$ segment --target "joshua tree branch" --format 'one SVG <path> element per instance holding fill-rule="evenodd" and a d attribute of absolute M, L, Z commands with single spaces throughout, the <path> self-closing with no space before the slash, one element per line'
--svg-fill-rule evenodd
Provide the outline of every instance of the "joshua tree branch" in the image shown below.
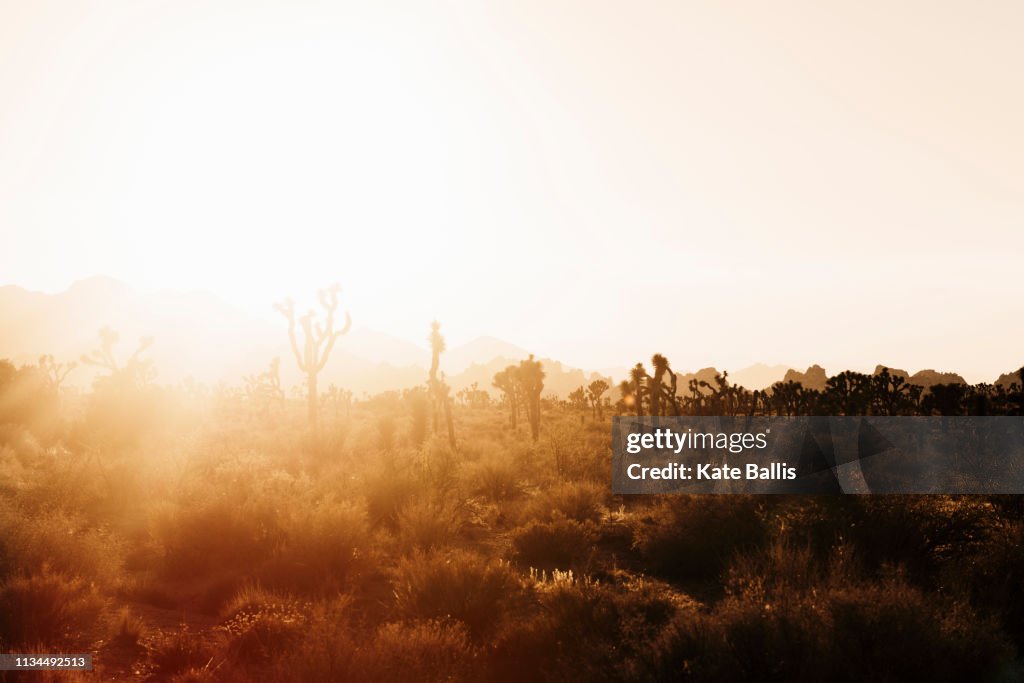
<path fill-rule="evenodd" d="M 318 367 L 318 371 L 323 369 L 333 349 L 334 344 L 338 338 L 348 333 L 351 326 L 351 316 L 347 311 L 345 314 L 345 325 L 341 330 L 333 332 L 329 337 Z M 328 331 L 332 327 L 329 324 Z"/>

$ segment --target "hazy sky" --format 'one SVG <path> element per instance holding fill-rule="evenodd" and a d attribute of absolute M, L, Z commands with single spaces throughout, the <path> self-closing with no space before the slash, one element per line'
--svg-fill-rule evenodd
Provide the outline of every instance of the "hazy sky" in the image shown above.
<path fill-rule="evenodd" d="M 0 1 L 0 281 L 53 292 L 89 274 L 108 274 L 141 288 L 208 289 L 241 306 L 271 316 L 270 302 L 338 280 L 357 323 L 422 343 L 430 318 L 440 317 L 452 344 L 486 333 L 587 368 L 626 365 L 663 351 L 677 368 L 738 367 L 756 362 L 871 368 L 874 364 L 959 370 L 972 380 L 987 379 L 1024 363 L 1024 4 L 1017 2 L 616 2 L 579 1 L 298 3 L 294 2 Z"/>

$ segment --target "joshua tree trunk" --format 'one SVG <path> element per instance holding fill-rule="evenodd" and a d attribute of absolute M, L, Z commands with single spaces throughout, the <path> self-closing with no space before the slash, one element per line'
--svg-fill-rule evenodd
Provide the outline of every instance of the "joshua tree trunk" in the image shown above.
<path fill-rule="evenodd" d="M 307 373 L 307 395 L 308 399 L 307 404 L 309 423 L 315 431 L 319 422 L 318 417 L 319 413 L 318 406 L 318 385 L 316 373 Z"/>
<path fill-rule="evenodd" d="M 456 447 L 456 443 L 454 426 L 451 409 L 451 401 L 449 399 L 445 401 L 444 409 L 451 451 L 455 451 Z"/>

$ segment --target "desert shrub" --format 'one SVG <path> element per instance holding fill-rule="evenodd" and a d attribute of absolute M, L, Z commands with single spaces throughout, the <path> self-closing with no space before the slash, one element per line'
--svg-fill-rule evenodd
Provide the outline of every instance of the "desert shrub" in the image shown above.
<path fill-rule="evenodd" d="M 660 576 L 676 579 L 709 579 L 718 576 L 730 558 L 738 552 L 762 546 L 768 540 L 768 528 L 762 517 L 759 502 L 752 496 L 706 496 L 684 495 L 661 500 L 651 511 L 649 518 L 639 519 L 633 529 L 635 545 L 653 572 Z"/>
<path fill-rule="evenodd" d="M 405 618 L 416 620 L 454 619 L 463 623 L 475 639 L 491 631 L 502 615 L 506 614 L 523 595 L 523 584 L 517 573 L 506 563 L 489 561 L 468 552 L 459 551 L 449 555 L 417 553 L 399 562 L 394 574 L 394 588 L 397 612 Z"/>
<path fill-rule="evenodd" d="M 42 369 L 32 366 L 17 368 L 9 361 L 0 359 L 0 424 L 18 424 L 31 427 L 35 433 L 41 433 L 51 428 L 58 418 L 59 399 L 57 392 Z"/>
<path fill-rule="evenodd" d="M 475 494 L 483 496 L 494 503 L 513 499 L 523 494 L 519 471 L 513 462 L 499 457 L 484 457 L 478 461 L 464 467 L 464 477 L 468 482 L 470 490 Z"/>
<path fill-rule="evenodd" d="M 589 559 L 594 549 L 595 532 L 589 524 L 582 524 L 574 520 L 561 518 L 550 522 L 534 521 L 514 531 L 511 536 L 514 559 L 522 565 L 541 569 L 570 568 L 578 567 Z"/>
<path fill-rule="evenodd" d="M 447 506 L 439 505 L 423 500 L 417 500 L 404 507 L 398 515 L 398 539 L 400 549 L 406 553 L 416 550 L 427 551 L 447 545 L 460 524 L 457 514 Z"/>
<path fill-rule="evenodd" d="M 320 603 L 311 610 L 303 635 L 291 648 L 266 665 L 248 671 L 249 680 L 260 681 L 273 681 L 286 680 L 300 682 L 357 680 L 352 676 L 354 655 L 358 642 L 347 617 L 347 604 L 335 605 Z"/>
<path fill-rule="evenodd" d="M 353 663 L 352 679 L 372 683 L 396 683 L 410 680 L 431 682 L 466 681 L 480 680 L 481 659 L 464 628 L 459 624 L 447 624 L 435 621 L 385 624 L 376 633 L 370 642 L 356 651 Z"/>
<path fill-rule="evenodd" d="M 485 680 L 481 675 L 482 661 L 479 651 L 472 643 L 463 626 L 457 623 L 436 621 L 387 623 L 375 630 L 359 629 L 342 616 L 328 610 L 319 614 L 307 626 L 301 639 L 265 667 L 249 669 L 245 680 L 314 682 L 327 681 L 357 681 L 369 683 L 396 683 L 413 680 L 417 681 L 454 683 Z"/>
<path fill-rule="evenodd" d="M 35 643 L 44 643 L 51 646 L 69 645 L 75 642 L 85 630 L 93 626 L 99 618 L 105 603 L 94 586 L 83 579 L 53 570 L 45 566 L 38 572 L 27 575 L 14 575 L 0 583 L 0 648 Z"/>
<path fill-rule="evenodd" d="M 998 616 L 1011 635 L 1020 642 L 1024 641 L 1024 522 L 1003 520 L 991 527 L 982 544 L 975 553 L 965 559 L 950 581 L 961 580 L 966 581 L 975 603 Z"/>
<path fill-rule="evenodd" d="M 208 671 L 216 655 L 214 643 L 200 634 L 194 632 L 184 623 L 171 637 L 157 646 L 151 653 L 151 658 L 159 673 L 164 677 L 182 675 L 176 680 L 206 680 L 204 672 Z"/>
<path fill-rule="evenodd" d="M 463 462 L 474 463 L 489 459 L 512 462 L 513 460 L 504 449 L 501 439 L 490 433 L 482 424 L 472 424 L 472 438 L 460 441 L 459 450 Z M 469 420 L 460 420 L 460 425 L 465 425 Z"/>
<path fill-rule="evenodd" d="M 453 495 L 459 495 L 459 472 L 460 460 L 453 450 L 446 436 L 436 432 L 427 441 L 421 450 L 422 464 L 417 483 L 421 492 L 428 492 L 438 500 L 450 499 Z"/>
<path fill-rule="evenodd" d="M 673 620 L 681 608 L 676 594 L 666 584 L 623 577 L 615 583 L 604 583 L 557 570 L 551 575 L 537 574 L 536 591 L 537 606 L 529 614 L 508 622 L 495 637 L 489 663 L 491 680 L 580 681 L 649 680 L 646 662 L 651 658 L 650 645 Z"/>
<path fill-rule="evenodd" d="M 120 577 L 124 545 L 110 533 L 90 526 L 82 518 L 57 510 L 41 510 L 32 512 L 0 501 L 0 578 L 18 571 L 33 573 L 46 566 L 56 571 L 85 577 L 104 586 L 113 585 Z"/>
<path fill-rule="evenodd" d="M 267 582 L 277 587 L 304 593 L 323 593 L 340 588 L 357 575 L 373 557 L 371 537 L 364 512 L 350 503 L 341 503 L 328 499 L 315 504 L 309 503 L 292 508 L 281 521 L 282 538 L 269 561 L 256 572 Z"/>
<path fill-rule="evenodd" d="M 145 623 L 141 618 L 133 613 L 130 609 L 124 608 L 118 613 L 115 625 L 115 631 L 111 641 L 118 646 L 137 646 L 145 631 Z"/>
<path fill-rule="evenodd" d="M 224 624 L 226 635 L 224 645 L 224 657 L 235 667 L 261 667 L 291 649 L 297 641 L 301 639 L 306 623 L 300 613 L 280 610 L 273 611 L 259 610 L 243 612 L 235 615 Z"/>
<path fill-rule="evenodd" d="M 895 572 L 882 580 L 866 581 L 850 557 L 848 548 L 838 549 L 830 562 L 821 563 L 810 549 L 775 543 L 768 548 L 738 557 L 728 572 L 725 598 L 707 613 L 678 620 L 663 634 L 652 662 L 663 674 L 686 671 L 690 680 L 775 680 L 798 681 L 841 680 L 983 680 L 996 675 L 1012 653 L 988 621 L 977 616 L 966 604 L 943 596 L 926 594 Z"/>
<path fill-rule="evenodd" d="M 245 574 L 270 556 L 279 545 L 283 536 L 280 524 L 279 502 L 268 496 L 254 496 L 248 500 L 237 501 L 227 497 L 214 495 L 191 500 L 185 499 L 180 504 L 155 512 L 152 526 L 154 538 L 163 555 L 163 573 L 170 578 L 193 580 L 225 572 L 232 574 Z"/>
<path fill-rule="evenodd" d="M 93 393 L 89 395 L 84 418 L 72 425 L 76 439 L 108 454 L 120 455 L 135 449 L 162 427 L 161 422 L 170 411 L 170 398 L 163 390 L 149 384 L 139 384 L 123 370 L 113 375 L 97 379 Z"/>
<path fill-rule="evenodd" d="M 550 521 L 559 517 L 563 517 L 580 522 L 598 521 L 603 513 L 607 488 L 588 481 L 562 482 L 544 489 L 525 506 L 522 515 L 523 519 L 536 519 Z"/>
<path fill-rule="evenodd" d="M 425 388 L 418 387 L 407 392 L 404 399 L 410 418 L 410 425 L 408 433 L 408 441 L 415 446 L 422 445 L 427 437 L 429 428 L 430 408 L 430 398 Z"/>
<path fill-rule="evenodd" d="M 857 496 L 851 511 L 852 518 L 846 538 L 856 547 L 858 555 L 870 566 L 879 566 L 885 563 L 898 563 L 906 566 L 912 576 L 933 573 L 948 559 L 970 554 L 984 534 L 992 513 L 979 500 L 967 498 L 920 496 Z"/>
<path fill-rule="evenodd" d="M 376 526 L 383 526 L 393 529 L 397 529 L 399 513 L 414 497 L 417 489 L 415 480 L 406 473 L 385 470 L 369 478 L 364 482 L 363 489 L 366 500 L 366 507 L 369 521 Z"/>
<path fill-rule="evenodd" d="M 786 536 L 798 543 L 810 543 L 822 558 L 835 543 L 845 543 L 853 546 L 860 560 L 867 569 L 876 570 L 887 564 L 899 564 L 905 567 L 910 578 L 917 580 L 933 579 L 948 560 L 972 555 L 984 537 L 993 520 L 992 510 L 980 499 L 968 497 L 932 496 L 875 495 L 871 496 L 853 496 L 831 499 L 794 501 L 781 516 L 786 530 Z"/>

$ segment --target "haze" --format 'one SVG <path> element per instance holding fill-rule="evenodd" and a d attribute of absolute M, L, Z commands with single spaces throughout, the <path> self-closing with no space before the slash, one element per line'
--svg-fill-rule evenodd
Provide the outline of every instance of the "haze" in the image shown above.
<path fill-rule="evenodd" d="M 0 282 L 53 293 L 88 275 L 107 274 L 143 289 L 205 290 L 269 319 L 271 302 L 337 281 L 358 324 L 421 343 L 429 320 L 439 318 L 453 345 L 486 333 L 582 368 L 621 367 L 664 351 L 678 368 L 741 367 L 757 361 L 870 370 L 875 365 L 956 370 L 974 382 L 1020 367 L 1024 319 L 1020 261 L 1024 248 L 1024 91 L 1018 86 L 1024 62 L 1024 5 L 1008 2 L 673 3 L 521 2 L 498 7 L 477 3 L 120 2 L 84 3 L 0 1 Z"/>

